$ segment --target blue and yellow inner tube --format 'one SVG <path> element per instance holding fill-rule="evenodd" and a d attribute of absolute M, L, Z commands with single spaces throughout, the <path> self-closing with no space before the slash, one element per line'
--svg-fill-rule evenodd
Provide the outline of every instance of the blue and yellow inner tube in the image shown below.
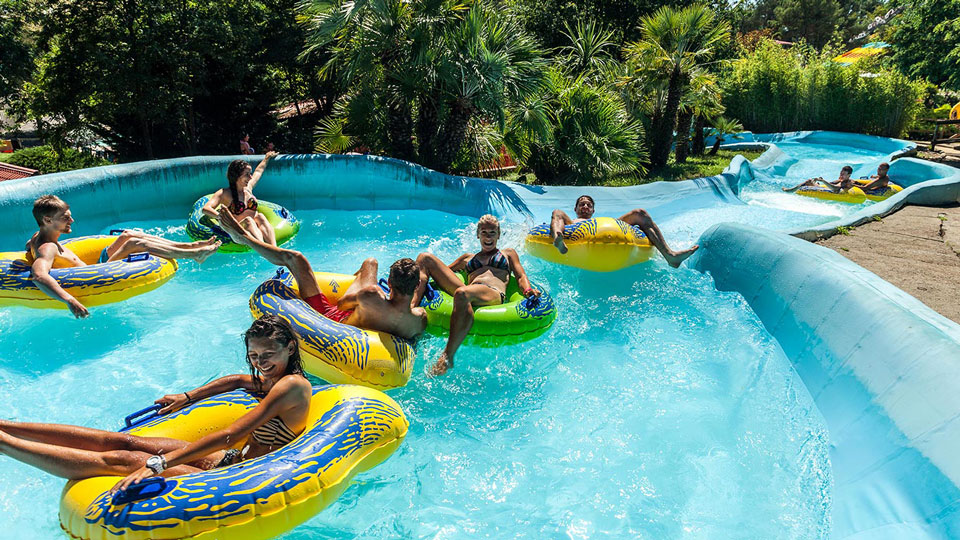
<path fill-rule="evenodd" d="M 474 322 L 464 343 L 484 347 L 493 347 L 528 341 L 537 337 L 549 330 L 557 316 L 557 310 L 552 298 L 545 289 L 531 282 L 531 286 L 541 292 L 541 297 L 528 299 L 523 296 L 515 277 L 511 275 L 507 286 L 504 304 L 479 307 L 474 308 Z M 425 309 L 428 319 L 427 331 L 434 335 L 445 336 L 449 334 L 451 316 L 453 308 L 453 298 L 447 293 L 437 288 L 431 283 L 420 305 Z M 460 279 L 465 282 L 467 276 L 465 272 L 457 272 Z"/>
<path fill-rule="evenodd" d="M 108 492 L 122 477 L 106 476 L 68 482 L 61 493 L 60 525 L 73 538 L 88 540 L 205 539 L 265 539 L 277 537 L 313 517 L 345 491 L 354 475 L 370 469 L 387 459 L 403 441 L 409 425 L 398 403 L 378 390 L 355 386 L 340 385 L 314 387 L 306 431 L 289 444 L 263 456 L 221 468 L 141 483 L 115 497 Z M 123 430 L 139 436 L 168 437 L 192 442 L 216 430 L 224 429 L 257 405 L 257 400 L 245 391 L 238 390 L 199 401 L 171 414 L 147 419 Z"/>
<path fill-rule="evenodd" d="M 288 272 L 280 270 L 275 277 L 262 283 L 251 296 L 249 304 L 253 317 L 258 318 L 268 314 L 273 314 L 289 322 L 297 333 L 304 370 L 330 383 L 357 384 L 383 390 L 405 386 L 411 375 L 416 353 L 412 342 L 385 332 L 372 331 L 333 321 L 321 315 L 300 298 L 297 282 Z M 337 303 L 356 277 L 352 275 L 321 272 L 314 272 L 322 291 L 331 303 Z"/>
<path fill-rule="evenodd" d="M 873 201 L 882 201 L 903 190 L 903 187 L 889 181 L 886 187 L 868 191 L 864 191 L 866 198 Z M 870 184 L 871 180 L 865 179 L 861 179 L 853 181 L 859 186 L 863 187 Z"/>
<path fill-rule="evenodd" d="M 617 219 L 606 217 L 599 217 L 578 222 L 566 226 L 563 232 L 564 242 L 568 249 L 567 254 L 560 254 L 551 241 L 549 224 L 543 224 L 536 227 L 529 232 L 526 239 L 526 249 L 528 253 L 547 261 L 597 272 L 609 272 L 618 270 L 647 261 L 652 256 L 653 247 L 649 240 L 639 227 L 633 226 Z"/>
<path fill-rule="evenodd" d="M 175 261 L 159 258 L 145 253 L 132 255 L 124 260 L 98 264 L 101 251 L 116 240 L 115 236 L 83 236 L 65 240 L 61 244 L 76 254 L 88 266 L 74 267 L 64 259 L 57 257 L 50 274 L 59 284 L 79 301 L 88 307 L 118 302 L 157 288 L 173 276 L 179 266 Z M 0 306 L 23 306 L 37 308 L 67 308 L 66 304 L 49 296 L 37 287 L 31 278 L 31 259 L 24 251 L 0 253 Z"/>
<path fill-rule="evenodd" d="M 864 192 L 858 187 L 853 187 L 848 190 L 844 190 L 839 192 L 835 192 L 824 186 L 804 186 L 794 192 L 799 195 L 826 200 L 855 204 L 859 204 L 865 202 L 867 198 Z"/>
<path fill-rule="evenodd" d="M 213 194 L 208 194 L 196 201 L 188 218 L 186 229 L 188 236 L 195 241 L 202 241 L 214 236 L 221 240 L 220 252 L 245 252 L 251 249 L 247 246 L 233 242 L 227 233 L 214 220 L 203 214 L 202 209 Z M 265 216 L 267 220 L 273 227 L 276 235 L 277 245 L 281 245 L 293 238 L 299 230 L 300 222 L 294 215 L 285 208 L 275 203 L 258 199 L 257 212 Z"/>

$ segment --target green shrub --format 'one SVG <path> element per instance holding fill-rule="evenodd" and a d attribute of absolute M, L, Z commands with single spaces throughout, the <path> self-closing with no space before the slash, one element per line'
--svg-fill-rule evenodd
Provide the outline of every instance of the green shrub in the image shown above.
<path fill-rule="evenodd" d="M 919 109 L 918 102 L 924 87 L 895 69 L 882 66 L 878 61 L 861 61 L 851 66 L 844 66 L 830 60 L 836 51 L 820 52 L 801 46 L 786 50 L 770 40 L 733 62 L 722 80 L 726 113 L 741 120 L 745 128 L 757 132 L 777 132 L 807 130 L 826 130 L 854 132 L 897 137 L 911 124 Z"/>
<path fill-rule="evenodd" d="M 9 159 L 8 163 L 37 170 L 42 174 L 46 174 L 77 169 L 107 165 L 111 162 L 91 154 L 73 149 L 65 149 L 58 153 L 53 147 L 47 145 L 28 148 L 15 151 Z"/>

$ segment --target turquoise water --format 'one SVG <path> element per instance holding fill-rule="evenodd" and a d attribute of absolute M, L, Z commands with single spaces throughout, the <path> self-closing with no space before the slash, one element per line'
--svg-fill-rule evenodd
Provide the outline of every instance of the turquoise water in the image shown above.
<path fill-rule="evenodd" d="M 836 180 L 843 165 L 851 165 L 854 169 L 856 178 L 866 173 L 865 167 L 874 175 L 877 167 L 888 154 L 854 147 L 830 144 L 815 144 L 784 141 L 775 143 L 790 158 L 784 162 L 768 168 L 754 167 L 755 179 L 741 186 L 739 196 L 745 205 L 716 205 L 700 208 L 684 208 L 679 212 L 671 212 L 660 224 L 671 246 L 686 247 L 693 244 L 708 227 L 721 222 L 734 222 L 773 230 L 786 231 L 811 227 L 830 222 L 875 203 L 870 201 L 858 205 L 824 200 L 783 192 L 781 188 L 794 186 L 809 178 L 822 177 L 831 181 Z"/>
<path fill-rule="evenodd" d="M 389 393 L 402 405 L 412 425 L 405 443 L 386 463 L 362 475 L 334 504 L 284 538 L 625 538 L 826 538 L 829 525 L 831 475 L 824 423 L 786 357 L 740 296 L 716 291 L 710 277 L 688 269 L 670 270 L 660 259 L 614 274 L 593 274 L 553 265 L 521 254 L 529 274 L 553 293 L 560 313 L 553 330 L 536 341 L 497 349 L 462 348 L 454 369 L 444 378 L 427 379 L 423 372 L 442 349 L 442 339 L 421 340 L 414 376 L 408 386 Z M 74 322 L 67 313 L 17 308 L 0 310 L 0 386 L 0 416 L 19 420 L 48 421 L 117 429 L 122 418 L 164 394 L 199 386 L 212 378 L 245 370 L 240 333 L 249 325 L 248 296 L 274 269 L 255 255 L 216 255 L 201 267 L 189 262 L 164 287 L 131 301 L 92 309 L 92 317 Z M 298 212 L 304 226 L 292 246 L 305 252 L 318 270 L 353 272 L 367 255 L 379 258 L 384 268 L 396 258 L 430 250 L 446 260 L 476 248 L 473 219 L 436 212 L 326 212 Z M 0 456 L 0 527 L 26 539 L 58 537 L 57 508 L 62 481 Z M 505 223 L 501 247 L 520 247 L 529 223 Z M 186 238 L 180 222 L 139 223 L 140 227 L 171 238 Z"/>

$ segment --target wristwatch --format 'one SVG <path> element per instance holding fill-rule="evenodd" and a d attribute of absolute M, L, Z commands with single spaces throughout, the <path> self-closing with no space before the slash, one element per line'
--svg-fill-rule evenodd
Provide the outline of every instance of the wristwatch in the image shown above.
<path fill-rule="evenodd" d="M 150 456 L 146 461 L 145 466 L 153 472 L 158 475 L 162 473 L 167 467 L 167 463 L 165 457 L 161 455 Z"/>

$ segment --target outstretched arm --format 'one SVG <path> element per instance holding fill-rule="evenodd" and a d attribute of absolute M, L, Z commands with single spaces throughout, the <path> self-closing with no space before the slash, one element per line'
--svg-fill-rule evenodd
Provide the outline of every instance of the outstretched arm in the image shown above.
<path fill-rule="evenodd" d="M 157 412 L 161 415 L 176 411 L 193 402 L 240 388 L 255 390 L 253 379 L 250 375 L 238 375 L 221 377 L 202 386 L 189 391 L 177 394 L 168 394 L 156 400 L 155 404 L 165 405 Z"/>
<path fill-rule="evenodd" d="M 246 245 L 273 264 L 287 267 L 297 282 L 301 297 L 305 298 L 321 293 L 310 263 L 303 254 L 297 251 L 284 249 L 264 242 L 254 237 L 238 223 L 235 217 L 226 208 L 220 207 L 218 214 L 221 228 L 230 235 L 231 239 L 240 244 Z"/>
<path fill-rule="evenodd" d="M 251 180 L 248 182 L 247 187 L 251 193 L 267 167 L 270 160 L 279 154 L 276 152 L 267 152 L 265 156 L 251 176 Z"/>
<path fill-rule="evenodd" d="M 31 266 L 32 272 L 32 278 L 37 287 L 49 296 L 65 303 L 76 318 L 85 318 L 90 314 L 84 305 L 63 288 L 49 273 L 57 253 L 57 246 L 52 243 L 46 243 L 39 248 L 37 257 Z"/>
<path fill-rule="evenodd" d="M 511 249 L 506 249 L 501 251 L 506 254 L 511 265 L 511 268 L 517 280 L 519 286 L 523 293 L 527 297 L 535 296 L 540 297 L 540 291 L 532 288 L 525 271 L 520 262 L 519 257 L 515 250 Z"/>
<path fill-rule="evenodd" d="M 299 390 L 298 375 L 288 375 L 275 384 L 264 399 L 252 410 L 224 429 L 208 435 L 182 448 L 164 455 L 168 469 L 180 465 L 202 458 L 218 450 L 228 448 L 245 439 L 248 435 L 271 419 L 295 407 L 302 405 L 303 394 Z M 123 490 L 145 478 L 156 475 L 152 470 L 143 467 L 128 476 L 114 487 L 113 491 Z"/>

